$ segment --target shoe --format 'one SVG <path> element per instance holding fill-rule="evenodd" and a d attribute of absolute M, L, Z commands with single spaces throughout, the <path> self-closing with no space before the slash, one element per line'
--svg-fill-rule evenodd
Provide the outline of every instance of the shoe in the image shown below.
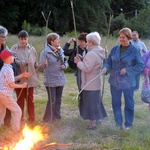
<path fill-rule="evenodd" d="M 89 130 L 97 130 L 97 127 L 95 126 L 91 127 L 88 125 L 86 129 Z"/>
<path fill-rule="evenodd" d="M 101 124 L 101 120 L 96 120 L 96 125 Z"/>
<path fill-rule="evenodd" d="M 117 129 L 124 130 L 124 126 L 122 125 L 118 125 L 116 124 L 115 126 Z"/>
<path fill-rule="evenodd" d="M 129 127 L 125 127 L 124 130 L 127 131 L 131 130 L 131 128 Z"/>

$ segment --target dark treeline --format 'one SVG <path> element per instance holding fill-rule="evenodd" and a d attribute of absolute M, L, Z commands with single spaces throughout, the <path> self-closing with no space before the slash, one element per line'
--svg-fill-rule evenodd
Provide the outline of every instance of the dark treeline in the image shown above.
<path fill-rule="evenodd" d="M 93 31 L 97 31 L 104 35 L 108 34 L 107 33 L 110 15 L 113 14 L 113 17 L 111 25 L 111 29 L 110 33 L 114 36 L 120 28 L 126 26 L 130 27 L 133 30 L 138 30 L 143 37 L 148 37 L 150 30 L 149 31 L 150 23 L 150 16 L 149 18 L 150 10 L 149 5 L 149 0 L 134 0 L 130 1 L 126 0 L 73 0 L 74 11 L 75 15 L 76 25 L 77 31 L 81 32 L 82 31 L 88 32 Z M 72 12 L 70 0 L 10 0 L 0 0 L 0 24 L 4 26 L 8 29 L 10 33 L 15 34 L 25 26 L 25 21 L 29 25 L 33 27 L 45 27 L 46 23 L 43 17 L 41 12 L 43 11 L 46 17 L 51 10 L 51 14 L 49 19 L 48 28 L 55 32 L 59 32 L 64 33 L 74 31 Z"/>

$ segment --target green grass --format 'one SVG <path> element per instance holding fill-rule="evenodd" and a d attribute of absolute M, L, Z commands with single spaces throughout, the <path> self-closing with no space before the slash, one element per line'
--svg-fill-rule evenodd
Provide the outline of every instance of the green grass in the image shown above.
<path fill-rule="evenodd" d="M 135 92 L 135 114 L 134 123 L 133 127 L 131 131 L 121 131 L 117 129 L 114 125 L 115 125 L 111 103 L 111 98 L 109 86 L 108 81 L 108 76 L 105 77 L 105 90 L 103 100 L 104 105 L 108 115 L 108 117 L 103 120 L 102 124 L 98 125 L 98 129 L 95 131 L 87 131 L 86 128 L 88 121 L 81 118 L 79 114 L 78 105 L 78 100 L 74 99 L 78 92 L 76 84 L 76 80 L 73 73 L 66 73 L 66 78 L 67 82 L 64 88 L 62 100 L 62 108 L 61 106 L 62 119 L 54 123 L 47 125 L 42 122 L 42 118 L 44 114 L 45 108 L 47 101 L 47 94 L 44 86 L 42 82 L 43 76 L 42 72 L 40 74 L 39 82 L 35 89 L 35 105 L 36 119 L 36 123 L 30 126 L 32 127 L 36 125 L 41 125 L 44 129 L 48 136 L 44 142 L 40 143 L 41 145 L 55 141 L 59 143 L 69 143 L 73 144 L 69 147 L 52 147 L 58 150 L 148 150 L 150 146 L 150 120 L 149 115 L 147 109 L 147 104 L 143 103 L 140 98 L 140 91 Z M 16 135 L 12 135 L 12 134 L 8 128 L 1 126 L 0 129 L 0 145 L 9 145 L 17 140 L 14 139 Z M 45 37 L 40 37 L 36 38 L 32 37 L 30 39 L 32 44 L 37 48 L 38 55 L 43 48 L 43 45 L 45 41 Z M 8 40 L 9 48 L 17 41 L 17 37 L 11 35 Z M 114 46 L 117 42 L 117 39 L 112 39 L 108 42 L 110 47 Z M 62 46 L 69 38 L 64 36 L 62 39 Z M 104 39 L 102 44 L 104 44 L 105 39 Z M 141 84 L 143 79 L 141 78 Z M 50 149 L 50 147 L 46 149 L 46 150 Z M 122 110 L 124 106 L 123 104 Z"/>
<path fill-rule="evenodd" d="M 42 82 L 43 75 L 41 72 L 40 76 L 39 83 L 35 90 L 36 124 L 32 125 L 32 127 L 38 124 L 49 129 L 47 132 L 49 136 L 45 143 L 49 143 L 55 141 L 59 143 L 69 143 L 73 144 L 69 147 L 53 147 L 62 150 L 121 150 L 148 150 L 150 146 L 150 138 L 149 121 L 150 119 L 148 115 L 147 109 L 147 105 L 140 100 L 140 91 L 135 93 L 135 114 L 134 125 L 131 131 L 121 131 L 114 126 L 115 122 L 114 122 L 111 104 L 111 99 L 109 89 L 109 85 L 107 81 L 107 77 L 106 76 L 105 88 L 105 92 L 103 100 L 108 116 L 108 117 L 103 120 L 102 124 L 98 125 L 98 129 L 95 131 L 87 131 L 86 128 L 88 121 L 81 118 L 79 114 L 78 107 L 78 99 L 73 99 L 77 94 L 77 90 L 76 81 L 73 73 L 66 73 L 67 84 L 65 86 L 63 94 L 61 111 L 62 113 L 62 120 L 58 121 L 47 126 L 42 122 L 42 118 L 44 113 L 47 100 L 47 94 L 44 86 Z M 3 126 L 0 129 L 0 140 L 5 143 L 4 136 L 7 140 L 10 134 L 11 135 L 10 130 Z M 13 141 L 10 139 L 10 143 Z M 142 83 L 142 77 L 141 80 Z"/>

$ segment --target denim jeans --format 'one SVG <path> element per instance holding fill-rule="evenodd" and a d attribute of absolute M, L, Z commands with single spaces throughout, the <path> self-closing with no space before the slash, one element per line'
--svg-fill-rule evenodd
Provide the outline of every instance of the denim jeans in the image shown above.
<path fill-rule="evenodd" d="M 133 100 L 134 93 L 133 88 L 125 90 L 117 90 L 117 88 L 111 85 L 110 84 L 110 88 L 112 97 L 112 105 L 114 116 L 115 121 L 117 126 L 122 126 L 123 122 L 122 111 L 121 105 L 122 105 L 121 99 L 122 95 L 123 92 L 124 96 L 124 101 L 125 99 L 124 108 L 124 112 L 125 120 L 124 124 L 126 128 L 127 127 L 132 126 L 134 117 L 134 98 Z"/>
<path fill-rule="evenodd" d="M 46 107 L 45 112 L 43 119 L 44 122 L 49 122 L 61 119 L 61 114 L 60 109 L 61 111 L 61 106 L 62 96 L 63 86 L 59 86 L 61 87 L 46 87 L 46 88 L 48 95 L 48 99 Z"/>
<path fill-rule="evenodd" d="M 134 89 L 134 90 L 138 90 L 139 89 L 140 79 L 141 73 L 135 75 L 136 85 Z"/>

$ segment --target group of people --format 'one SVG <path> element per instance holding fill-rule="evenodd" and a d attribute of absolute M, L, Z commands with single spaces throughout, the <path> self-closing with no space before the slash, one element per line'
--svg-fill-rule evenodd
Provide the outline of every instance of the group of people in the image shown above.
<path fill-rule="evenodd" d="M 75 38 L 71 38 L 61 49 L 60 42 L 60 36 L 56 33 L 51 33 L 47 35 L 47 39 L 44 50 L 40 54 L 40 63 L 38 63 L 38 58 L 37 53 L 34 47 L 28 43 L 29 34 L 24 30 L 20 31 L 18 35 L 19 42 L 10 49 L 6 46 L 6 39 L 8 32 L 6 28 L 0 25 L 0 66 L 1 64 L 0 77 L 0 125 L 4 122 L 5 125 L 10 126 L 14 130 L 20 130 L 20 121 L 24 119 L 24 115 L 25 99 L 27 103 L 28 121 L 32 123 L 35 122 L 34 97 L 34 88 L 38 82 L 38 75 L 39 71 L 44 71 L 44 77 L 43 82 L 47 91 L 48 99 L 43 117 L 43 122 L 51 123 L 52 122 L 61 119 L 61 106 L 63 89 L 66 82 L 64 70 L 68 68 L 68 63 L 75 71 L 75 73 L 78 89 L 80 93 L 79 98 L 79 108 L 80 116 L 85 120 L 89 120 L 89 125 L 85 128 L 88 130 L 96 130 L 98 122 L 107 116 L 107 114 L 102 101 L 101 90 L 102 85 L 101 76 L 106 75 L 109 71 L 110 75 L 109 81 L 112 100 L 112 105 L 116 126 L 122 129 L 124 128 L 128 130 L 133 125 L 134 113 L 134 93 L 137 81 L 135 77 L 143 71 L 144 67 L 144 63 L 140 51 L 146 52 L 146 50 L 140 47 L 141 49 L 133 45 L 131 40 L 134 33 L 138 35 L 137 31 L 133 32 L 128 28 L 124 28 L 119 31 L 118 36 L 120 44 L 112 48 L 107 58 L 105 58 L 105 49 L 100 46 L 101 42 L 101 38 L 98 32 L 82 33 L 78 36 L 78 42 Z M 122 93 L 124 94 L 125 104 L 124 113 L 125 111 L 125 121 L 123 127 L 123 120 L 121 106 L 121 101 Z M 15 62 L 19 68 L 19 74 L 14 76 L 13 71 L 14 55 L 15 57 Z M 15 88 L 17 99 L 17 104 L 13 97 L 13 88 Z M 74 48 L 69 49 L 71 43 L 74 43 Z M 69 56 L 68 62 L 65 56 Z"/>

